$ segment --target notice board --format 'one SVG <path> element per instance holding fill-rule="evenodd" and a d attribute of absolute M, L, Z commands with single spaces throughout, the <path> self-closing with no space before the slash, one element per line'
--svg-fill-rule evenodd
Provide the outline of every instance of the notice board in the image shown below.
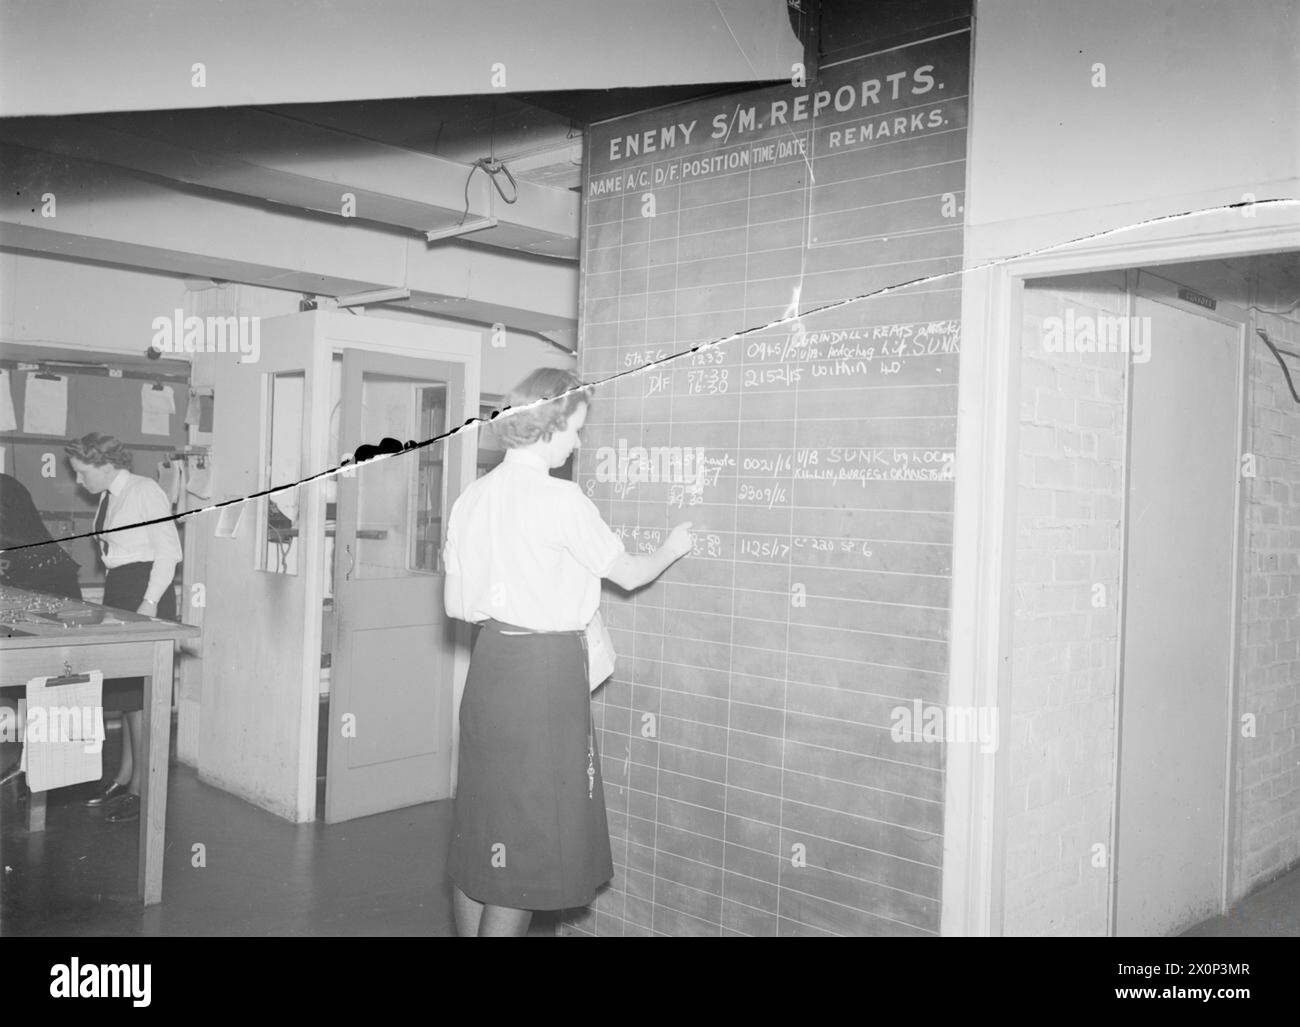
<path fill-rule="evenodd" d="M 684 519 L 696 525 L 696 552 L 634 595 L 608 590 L 601 606 L 619 654 L 618 670 L 594 700 L 616 874 L 591 907 L 565 916 L 562 931 L 593 934 L 928 935 L 940 929 L 944 748 L 904 718 L 946 701 L 970 27 L 965 19 L 833 56 L 814 81 L 690 102 L 593 125 L 588 132 L 583 215 L 580 371 L 586 381 L 600 381 L 583 435 L 577 479 L 632 552 L 651 551 Z"/>

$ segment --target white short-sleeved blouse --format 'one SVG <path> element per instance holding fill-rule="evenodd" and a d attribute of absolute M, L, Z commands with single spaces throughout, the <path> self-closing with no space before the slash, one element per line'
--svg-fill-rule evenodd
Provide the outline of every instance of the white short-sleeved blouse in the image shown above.
<path fill-rule="evenodd" d="M 448 613 L 474 623 L 490 618 L 538 631 L 580 630 L 586 627 L 599 605 L 601 579 L 625 551 L 622 541 L 608 526 L 593 503 L 574 482 L 552 477 L 543 460 L 533 454 L 512 448 L 498 467 L 470 485 L 454 504 L 449 519 L 444 551 Z"/>

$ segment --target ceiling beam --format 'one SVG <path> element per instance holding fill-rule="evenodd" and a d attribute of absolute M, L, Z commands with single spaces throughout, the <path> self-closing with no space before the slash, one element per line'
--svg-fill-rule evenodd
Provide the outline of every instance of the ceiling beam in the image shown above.
<path fill-rule="evenodd" d="M 352 221 L 226 202 L 211 194 L 175 188 L 108 165 L 90 164 L 7 144 L 0 146 L 4 188 L 0 197 L 0 247 L 132 267 L 181 276 L 192 275 L 333 297 L 382 288 L 410 288 L 411 298 L 391 306 L 537 332 L 572 330 L 577 323 L 577 265 L 452 241 L 437 246 Z M 46 195 L 54 196 L 54 217 L 43 216 Z"/>
<path fill-rule="evenodd" d="M 420 235 L 490 215 L 498 220 L 497 226 L 474 233 L 475 243 L 577 261 L 580 200 L 575 192 L 516 179 L 515 187 L 499 176 L 508 204 L 494 188 L 487 172 L 465 164 L 380 143 L 277 114 L 253 110 L 218 110 L 67 118 L 29 118 L 0 121 L 0 140 L 28 148 L 142 172 L 194 187 L 332 216 L 342 221 L 355 218 Z"/>

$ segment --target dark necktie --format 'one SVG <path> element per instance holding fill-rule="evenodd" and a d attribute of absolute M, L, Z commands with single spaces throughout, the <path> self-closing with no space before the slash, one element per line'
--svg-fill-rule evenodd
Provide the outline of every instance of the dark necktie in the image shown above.
<path fill-rule="evenodd" d="M 103 530 L 105 526 L 108 503 L 110 493 L 106 490 L 101 496 L 100 503 L 94 524 L 94 533 L 98 536 Z M 97 537 L 97 541 L 99 545 L 102 556 L 106 556 L 108 547 L 107 543 L 102 537 Z"/>

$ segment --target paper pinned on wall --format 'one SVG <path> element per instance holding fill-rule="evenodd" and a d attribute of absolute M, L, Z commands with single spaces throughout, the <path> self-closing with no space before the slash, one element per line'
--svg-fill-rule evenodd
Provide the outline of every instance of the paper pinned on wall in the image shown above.
<path fill-rule="evenodd" d="M 157 463 L 157 472 L 156 476 L 160 486 L 174 507 L 183 493 L 184 463 L 180 461 L 173 462 L 169 460 Z"/>
<path fill-rule="evenodd" d="M 143 434 L 154 435 L 170 435 L 171 431 L 170 417 L 175 413 L 175 403 L 174 390 L 169 386 L 158 387 L 154 384 L 144 384 L 141 389 L 142 417 L 141 430 Z"/>
<path fill-rule="evenodd" d="M 66 436 L 68 381 L 66 377 L 39 372 L 29 372 L 27 376 L 24 405 L 23 429 L 24 433 L 62 436 Z"/>
<path fill-rule="evenodd" d="M 202 500 L 212 499 L 211 469 L 204 461 L 200 466 L 189 473 L 186 480 L 186 491 Z"/>
<path fill-rule="evenodd" d="M 24 740 L 20 766 L 26 773 L 29 790 L 37 792 L 100 779 L 102 775 L 102 751 L 105 734 L 102 705 L 102 671 L 90 671 L 84 675 L 86 681 L 49 685 L 50 677 L 33 678 L 27 682 Z"/>
<path fill-rule="evenodd" d="M 223 507 L 220 511 L 218 520 L 215 530 L 215 537 L 224 538 L 236 538 L 244 521 L 245 511 L 249 504 L 245 502 L 240 502 L 229 506 Z"/>
<path fill-rule="evenodd" d="M 11 382 L 8 370 L 0 368 L 0 431 L 12 431 L 17 429 L 17 423 L 11 388 Z"/>

